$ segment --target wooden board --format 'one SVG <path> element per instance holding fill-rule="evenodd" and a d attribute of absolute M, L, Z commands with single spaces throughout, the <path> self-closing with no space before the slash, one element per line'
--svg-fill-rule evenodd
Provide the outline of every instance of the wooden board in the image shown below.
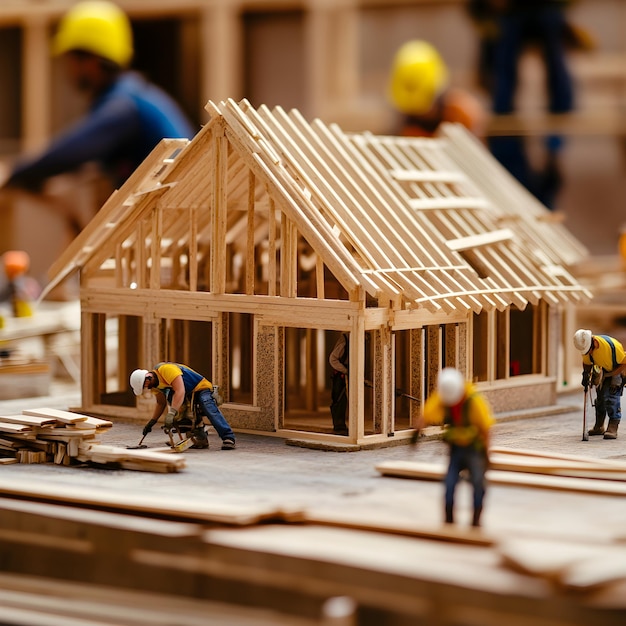
<path fill-rule="evenodd" d="M 618 465 L 596 464 L 591 461 L 573 461 L 556 459 L 547 457 L 513 455 L 490 452 L 490 469 L 494 470 L 511 471 L 570 477 L 587 478 L 622 481 L 626 482 L 626 464 Z"/>
<path fill-rule="evenodd" d="M 588 544 L 582 542 L 574 543 L 570 541 L 559 542 L 554 539 L 516 538 L 500 542 L 496 549 L 501 556 L 505 564 L 516 571 L 546 578 L 552 580 L 557 580 L 567 568 L 580 561 L 593 557 L 602 558 L 606 551 L 614 548 L 614 546 L 606 545 L 600 546 L 596 543 Z"/>
<path fill-rule="evenodd" d="M 109 492 L 103 489 L 96 490 L 75 485 L 69 486 L 39 482 L 13 477 L 10 484 L 0 484 L 0 496 L 62 504 L 76 504 L 85 508 L 124 512 L 133 512 L 152 517 L 156 514 L 169 519 L 220 523 L 230 525 L 242 526 L 271 521 L 283 522 L 287 520 L 294 522 L 302 521 L 304 517 L 301 507 L 282 507 L 271 504 L 263 505 L 254 504 L 248 505 L 242 504 L 238 505 L 194 500 L 190 502 L 188 497 L 172 498 L 162 498 L 157 495 L 134 492 L 121 492 L 113 487 Z M 167 455 L 171 458 L 184 458 L 184 455 Z"/>
<path fill-rule="evenodd" d="M 56 418 L 40 417 L 31 416 L 22 414 L 23 415 L 16 415 L 0 416 L 0 422 L 5 423 L 11 423 L 42 427 L 49 425 L 55 425 L 57 421 Z"/>
<path fill-rule="evenodd" d="M 496 470 L 488 470 L 485 475 L 489 483 L 510 486 L 549 489 L 564 491 L 621 496 L 626 495 L 626 483 L 596 479 L 538 475 L 534 474 Z M 421 480 L 428 480 L 441 481 L 445 475 L 446 467 L 440 464 L 399 461 L 388 461 L 376 465 L 375 469 L 384 476 L 409 478 Z"/>
<path fill-rule="evenodd" d="M 508 454 L 508 455 L 528 457 L 535 457 L 568 461 L 590 464 L 596 466 L 600 465 L 609 467 L 613 467 L 621 469 L 626 469 L 626 462 L 610 459 L 605 459 L 591 458 L 579 455 L 575 455 L 528 449 L 519 449 L 495 446 L 490 448 L 490 453 Z"/>
<path fill-rule="evenodd" d="M 52 408 L 40 408 L 36 409 L 27 409 L 22 411 L 23 415 L 48 418 L 54 418 L 58 421 L 65 424 L 74 424 L 87 421 L 88 416 Z"/>
<path fill-rule="evenodd" d="M 307 523 L 374 532 L 378 532 L 447 542 L 480 546 L 493 546 L 496 541 L 481 530 L 453 525 L 438 524 L 427 527 L 423 526 L 393 523 L 368 520 L 364 521 L 362 517 L 358 517 L 343 513 L 318 515 L 305 510 L 305 519 Z"/>
<path fill-rule="evenodd" d="M 613 545 L 600 555 L 596 554 L 589 558 L 572 564 L 562 575 L 559 582 L 565 587 L 579 591 L 583 590 L 587 591 L 622 581 L 626 581 L 626 547 Z"/>

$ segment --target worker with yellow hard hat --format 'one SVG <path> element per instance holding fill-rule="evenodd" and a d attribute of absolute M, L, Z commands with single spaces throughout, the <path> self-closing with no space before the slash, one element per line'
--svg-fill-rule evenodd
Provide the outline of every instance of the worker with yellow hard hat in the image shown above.
<path fill-rule="evenodd" d="M 412 40 L 405 43 L 397 50 L 392 63 L 388 88 L 389 100 L 402 117 L 399 134 L 414 136 L 432 136 L 443 121 L 461 123 L 477 135 L 482 135 L 486 117 L 484 109 L 476 98 L 464 90 L 450 87 L 448 68 L 436 48 L 428 42 L 421 40 Z"/>
<path fill-rule="evenodd" d="M 75 170 L 86 162 L 96 162 L 110 178 L 114 187 L 119 187 L 162 138 L 190 138 L 196 133 L 181 109 L 169 95 L 143 77 L 129 69 L 133 55 L 133 38 L 131 22 L 125 13 L 115 4 L 106 0 L 84 0 L 74 5 L 62 18 L 52 44 L 52 53 L 65 59 L 69 79 L 77 89 L 85 93 L 92 100 L 89 112 L 76 124 L 56 138 L 45 151 L 33 158 L 21 160 L 15 166 L 6 184 L 38 191 L 50 176 Z"/>

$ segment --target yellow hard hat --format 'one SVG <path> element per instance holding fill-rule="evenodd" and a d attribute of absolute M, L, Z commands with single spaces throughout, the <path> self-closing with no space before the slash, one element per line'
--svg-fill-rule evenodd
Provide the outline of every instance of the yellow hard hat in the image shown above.
<path fill-rule="evenodd" d="M 116 5 L 105 0 L 86 0 L 77 3 L 65 14 L 61 21 L 53 43 L 53 52 L 58 55 L 74 50 L 83 50 L 99 56 L 112 62 L 121 67 L 125 67 L 129 64 L 133 54 L 133 41 L 131 24 L 125 13 Z"/>
<path fill-rule="evenodd" d="M 428 111 L 432 106 L 436 98 L 443 92 L 448 82 L 448 73 L 446 65 L 435 48 L 427 42 L 420 40 L 411 40 L 400 47 L 393 60 L 389 89 L 389 97 L 394 106 L 402 113 L 419 115 Z"/>

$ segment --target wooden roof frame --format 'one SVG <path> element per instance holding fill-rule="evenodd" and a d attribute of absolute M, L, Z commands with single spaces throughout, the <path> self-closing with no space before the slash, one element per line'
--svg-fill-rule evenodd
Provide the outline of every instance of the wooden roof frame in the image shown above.
<path fill-rule="evenodd" d="M 399 309 L 424 309 L 433 313 L 503 309 L 513 304 L 522 309 L 543 299 L 552 304 L 575 304 L 587 300 L 591 294 L 572 277 L 566 267 L 581 260 L 587 252 L 561 224 L 548 221 L 549 212 L 521 188 L 472 135 L 458 125 L 444 125 L 439 136 L 431 139 L 375 136 L 369 133 L 344 133 L 338 126 L 304 120 L 298 111 L 252 107 L 248 101 L 206 104 L 212 120 L 191 140 L 164 139 L 122 187 L 113 194 L 91 222 L 50 269 L 50 281 L 42 297 L 74 271 L 97 267 L 113 254 L 109 243 L 132 231 L 142 206 L 149 211 L 155 204 L 189 210 L 196 217 L 208 203 L 217 208 L 202 227 L 212 232 L 212 292 L 224 293 L 221 244 L 230 236 L 226 215 L 219 210 L 230 200 L 224 179 L 229 150 L 245 165 L 240 176 L 252 180 L 241 205 L 250 204 L 263 187 L 271 205 L 281 211 L 348 292 L 350 301 L 362 301 L 366 294 Z M 295 296 L 295 279 L 288 271 L 278 296 Z M 198 238 L 197 223 L 187 232 L 182 225 L 174 237 Z M 154 273 L 151 288 L 158 286 Z M 274 214 L 268 209 L 269 222 Z"/>

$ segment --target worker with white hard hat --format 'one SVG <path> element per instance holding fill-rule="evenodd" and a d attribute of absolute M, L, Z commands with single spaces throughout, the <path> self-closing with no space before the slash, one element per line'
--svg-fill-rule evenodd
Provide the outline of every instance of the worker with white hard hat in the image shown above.
<path fill-rule="evenodd" d="M 156 400 L 153 416 L 143 429 L 144 437 L 150 432 L 161 416 L 165 413 L 164 430 L 169 433 L 174 427 L 180 432 L 179 422 L 185 418 L 185 407 L 190 406 L 194 418 L 191 427 L 191 435 L 195 441 L 194 447 L 208 448 L 209 444 L 204 427 L 203 416 L 208 419 L 222 441 L 221 450 L 231 450 L 236 447 L 235 434 L 219 408 L 221 401 L 217 386 L 187 365 L 170 362 L 160 362 L 152 370 L 136 369 L 130 374 L 129 383 L 135 395 L 140 396 L 147 390 L 151 390 Z"/>
<path fill-rule="evenodd" d="M 576 331 L 573 338 L 574 347 L 581 353 L 583 368 L 581 383 L 586 392 L 590 386 L 597 386 L 597 396 L 595 406 L 595 426 L 588 431 L 588 435 L 603 435 L 605 439 L 616 439 L 621 417 L 621 397 L 625 380 L 624 375 L 626 368 L 626 353 L 621 343 L 616 339 L 607 335 L 594 335 L 591 330 L 581 328 Z M 607 414 L 609 419 L 607 428 L 604 427 Z M 600 375 L 594 377 L 594 371 Z"/>
<path fill-rule="evenodd" d="M 488 464 L 489 431 L 495 421 L 488 403 L 471 382 L 466 382 L 462 374 L 458 369 L 447 367 L 440 371 L 437 382 L 437 390 L 428 397 L 417 426 L 417 433 L 426 425 L 443 425 L 443 439 L 449 444 L 449 463 L 445 479 L 445 522 L 451 524 L 454 520 L 454 497 L 461 471 L 468 470 L 473 488 L 473 511 L 472 526 L 479 526 L 485 494 L 485 474 Z"/>

